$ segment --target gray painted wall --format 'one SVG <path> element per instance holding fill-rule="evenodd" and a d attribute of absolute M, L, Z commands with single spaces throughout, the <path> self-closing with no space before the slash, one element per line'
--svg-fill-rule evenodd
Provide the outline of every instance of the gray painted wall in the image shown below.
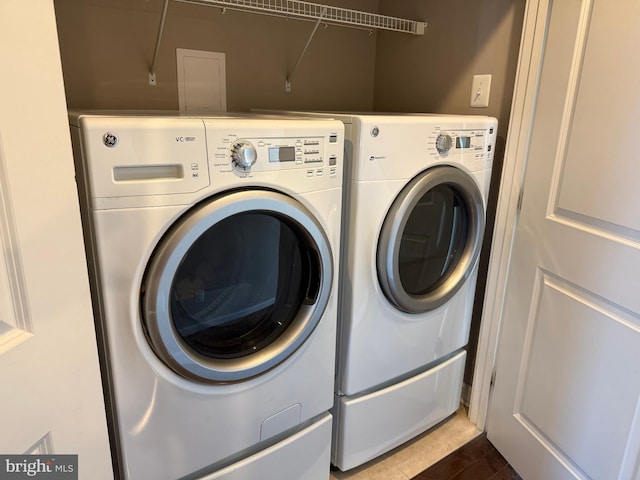
<path fill-rule="evenodd" d="M 292 93 L 285 93 L 285 75 L 293 67 L 314 26 L 311 22 L 267 16 L 229 10 L 223 13 L 222 8 L 170 2 L 156 70 L 158 82 L 156 86 L 148 85 L 148 70 L 151 63 L 162 9 L 162 0 L 56 0 L 55 4 L 67 100 L 69 107 L 79 108 L 178 109 L 176 48 L 223 52 L 226 56 L 227 111 L 247 111 L 253 108 L 324 109 L 372 110 L 377 36 L 364 31 L 332 26 L 319 28 L 292 80 Z M 333 2 L 336 6 L 373 11 L 377 9 L 378 0 L 339 0 Z"/>

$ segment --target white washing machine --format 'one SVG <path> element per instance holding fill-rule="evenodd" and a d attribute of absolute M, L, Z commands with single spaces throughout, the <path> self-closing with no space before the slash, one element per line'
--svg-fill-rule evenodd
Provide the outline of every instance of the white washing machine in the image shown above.
<path fill-rule="evenodd" d="M 253 478 L 328 479 L 333 396 L 344 124 L 326 120 L 299 121 L 258 118 L 203 118 L 171 116 L 70 113 L 70 119 L 85 226 L 114 455 L 120 477 L 133 480 L 195 478 L 231 480 Z"/>
<path fill-rule="evenodd" d="M 347 470 L 366 462 L 418 435 L 453 414 L 459 407 L 476 281 L 478 257 L 481 249 L 497 127 L 497 119 L 482 116 L 400 115 L 306 113 L 312 116 L 338 118 L 345 124 L 346 167 L 339 319 L 339 339 L 332 462 L 340 469 Z"/>

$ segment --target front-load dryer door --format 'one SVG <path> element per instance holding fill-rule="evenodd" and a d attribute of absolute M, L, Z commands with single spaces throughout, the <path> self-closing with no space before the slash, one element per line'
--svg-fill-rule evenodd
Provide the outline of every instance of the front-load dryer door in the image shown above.
<path fill-rule="evenodd" d="M 183 377 L 206 383 L 237 382 L 256 376 L 276 366 L 299 348 L 311 334 L 323 315 L 329 296 L 333 274 L 331 249 L 324 231 L 312 214 L 300 203 L 283 194 L 265 190 L 234 191 L 196 206 L 175 223 L 159 243 L 149 263 L 142 285 L 141 312 L 146 335 L 154 351 L 165 364 Z"/>
<path fill-rule="evenodd" d="M 438 166 L 425 171 L 407 184 L 394 201 L 384 221 L 379 238 L 377 254 L 377 267 L 379 283 L 388 300 L 397 308 L 408 313 L 421 313 L 440 307 L 453 296 L 472 272 L 481 248 L 485 214 L 482 194 L 472 177 L 460 169 L 449 166 Z"/>

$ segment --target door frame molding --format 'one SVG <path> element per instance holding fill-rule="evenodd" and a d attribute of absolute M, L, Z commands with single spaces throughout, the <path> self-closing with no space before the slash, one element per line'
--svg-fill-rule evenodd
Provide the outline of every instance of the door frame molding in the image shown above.
<path fill-rule="evenodd" d="M 543 54 L 548 25 L 548 14 L 552 0 L 526 0 L 523 28 L 510 117 L 492 243 L 492 253 L 488 268 L 483 308 L 469 408 L 469 419 L 481 430 L 485 431 L 496 359 L 496 355 L 502 322 L 503 309 L 514 236 L 518 215 L 518 204 L 521 197 L 531 131 L 543 60 Z"/>

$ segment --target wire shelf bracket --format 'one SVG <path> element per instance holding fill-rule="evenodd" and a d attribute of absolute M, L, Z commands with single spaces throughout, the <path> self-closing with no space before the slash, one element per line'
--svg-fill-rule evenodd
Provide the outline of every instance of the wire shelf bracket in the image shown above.
<path fill-rule="evenodd" d="M 285 89 L 289 92 L 291 87 L 290 79 L 307 50 L 318 28 L 321 23 L 369 30 L 378 29 L 418 35 L 424 35 L 428 23 L 383 15 L 298 0 L 174 0 L 181 3 L 220 7 L 227 9 L 316 22 L 307 42 L 292 69 L 287 75 Z M 164 0 L 163 8 L 159 25 L 152 62 L 149 73 L 149 85 L 156 85 L 156 63 L 165 23 L 169 0 Z"/>
<path fill-rule="evenodd" d="M 297 67 L 301 61 L 307 50 L 323 18 L 326 13 L 326 8 L 324 8 L 321 14 L 318 18 L 312 31 L 305 45 L 293 67 L 286 77 L 285 84 L 285 92 L 291 92 L 291 78 Z"/>

